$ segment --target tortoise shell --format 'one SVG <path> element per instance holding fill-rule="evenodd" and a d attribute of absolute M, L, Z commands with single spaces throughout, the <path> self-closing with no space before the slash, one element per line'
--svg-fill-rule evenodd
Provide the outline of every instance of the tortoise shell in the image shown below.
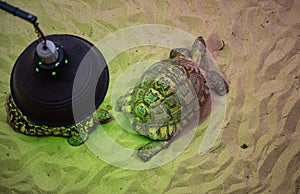
<path fill-rule="evenodd" d="M 135 87 L 127 94 L 119 98 L 117 102 L 117 107 L 118 111 L 122 111 L 129 120 L 134 130 L 139 134 L 154 140 L 168 140 L 175 134 L 189 123 L 194 120 L 197 115 L 195 113 L 200 111 L 201 107 L 209 96 L 210 92 L 208 84 L 205 77 L 205 72 L 195 63 L 190 58 L 183 56 L 179 56 L 174 58 L 161 61 L 152 65 L 142 76 L 139 84 Z"/>
<path fill-rule="evenodd" d="M 223 77 L 223 75 L 214 70 L 211 62 L 207 56 L 207 51 L 204 39 L 200 35 L 194 42 L 191 50 L 184 48 L 176 48 L 171 50 L 169 59 L 158 62 L 154 64 L 144 72 L 137 85 L 126 94 L 117 100 L 117 111 L 122 112 L 130 122 L 133 129 L 139 134 L 147 137 L 153 140 L 162 140 L 151 142 L 143 146 L 138 149 L 138 155 L 145 163 L 168 145 L 170 138 L 174 136 L 183 129 L 193 127 L 196 121 L 197 123 L 206 115 L 201 115 L 202 109 L 210 97 L 211 90 L 214 90 L 215 93 L 222 96 L 229 92 L 229 85 Z"/>

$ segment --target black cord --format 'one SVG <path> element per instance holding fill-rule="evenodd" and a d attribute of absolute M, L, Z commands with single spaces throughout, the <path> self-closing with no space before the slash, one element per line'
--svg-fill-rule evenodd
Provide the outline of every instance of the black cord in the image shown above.
<path fill-rule="evenodd" d="M 39 27 L 38 25 L 37 18 L 37 17 L 31 14 L 20 9 L 19 8 L 6 3 L 0 0 L 0 8 L 12 14 L 32 23 L 35 29 L 35 31 L 38 35 L 39 42 L 45 41 L 44 42 L 44 49 L 46 50 L 47 48 L 46 43 L 46 39 L 43 33 Z"/>
<path fill-rule="evenodd" d="M 44 48 L 46 51 L 47 48 L 46 43 L 46 39 L 43 33 L 39 27 L 38 24 L 38 22 L 37 22 L 33 24 L 35 29 L 36 34 L 37 33 L 39 41 L 40 42 L 44 41 Z"/>

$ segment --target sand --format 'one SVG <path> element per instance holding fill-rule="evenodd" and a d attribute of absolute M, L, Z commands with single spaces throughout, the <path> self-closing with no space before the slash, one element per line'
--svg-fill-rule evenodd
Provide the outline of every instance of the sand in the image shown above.
<path fill-rule="evenodd" d="M 164 193 L 299 193 L 300 185 L 300 57 L 300 4 L 298 0 L 280 1 L 193 1 L 106 1 L 62 1 L 58 0 L 40 1 L 31 1 L 11 0 L 9 2 L 38 16 L 41 28 L 45 34 L 65 33 L 80 36 L 96 44 L 100 40 L 121 29 L 143 24 L 157 24 L 175 27 L 196 36 L 201 35 L 207 39 L 210 37 L 210 48 L 219 66 L 230 82 L 230 92 L 227 96 L 227 105 L 225 118 L 220 136 L 208 153 L 199 156 L 199 149 L 208 121 L 199 126 L 192 141 L 182 153 L 172 161 L 153 169 L 143 170 L 128 170 L 111 165 L 100 159 L 87 146 L 71 147 L 64 138 L 49 137 L 45 138 L 30 137 L 14 132 L 6 122 L 5 99 L 9 91 L 10 72 L 18 56 L 36 37 L 31 25 L 0 10 L 1 23 L 0 31 L 0 193 Z M 158 60 L 167 56 L 168 49 L 141 47 L 121 54 L 109 62 L 112 83 L 103 107 L 111 103 L 110 98 L 113 85 L 118 75 L 132 64 L 147 59 Z M 115 121 L 99 128 L 95 131 L 104 130 L 115 140 L 128 147 L 132 147 L 147 140 L 129 134 Z M 214 40 L 217 36 L 226 43 L 222 50 L 217 50 L 219 42 Z M 117 153 L 111 153 L 117 157 Z"/>

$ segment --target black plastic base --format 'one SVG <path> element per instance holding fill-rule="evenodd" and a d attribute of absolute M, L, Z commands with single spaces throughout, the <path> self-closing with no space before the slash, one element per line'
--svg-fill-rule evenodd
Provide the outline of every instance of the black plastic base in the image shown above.
<path fill-rule="evenodd" d="M 45 38 L 52 41 L 58 46 L 62 48 L 64 54 L 63 61 L 56 67 L 48 70 L 44 68 L 37 69 L 36 58 L 35 58 L 38 41 L 33 42 L 25 49 L 16 62 L 11 75 L 11 94 L 17 106 L 28 118 L 36 123 L 51 126 L 71 125 L 88 117 L 95 111 L 102 102 L 107 92 L 109 81 L 109 74 L 106 62 L 100 51 L 89 42 L 79 37 L 71 35 L 50 35 Z"/>

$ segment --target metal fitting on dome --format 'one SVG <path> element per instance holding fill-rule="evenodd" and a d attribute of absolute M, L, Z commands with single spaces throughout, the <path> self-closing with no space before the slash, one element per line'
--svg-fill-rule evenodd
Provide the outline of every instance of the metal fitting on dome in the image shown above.
<path fill-rule="evenodd" d="M 46 40 L 46 44 L 44 44 L 44 41 L 39 43 L 37 46 L 36 50 L 37 54 L 42 62 L 45 64 L 51 64 L 57 61 L 58 57 L 58 52 L 56 48 L 56 46 L 52 41 L 48 40 Z"/>

